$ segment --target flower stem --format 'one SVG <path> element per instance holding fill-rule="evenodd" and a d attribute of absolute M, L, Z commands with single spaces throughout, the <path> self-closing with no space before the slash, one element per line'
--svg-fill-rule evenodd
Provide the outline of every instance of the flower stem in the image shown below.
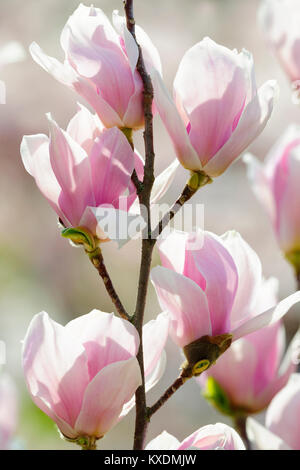
<path fill-rule="evenodd" d="M 127 320 L 131 321 L 131 317 L 126 311 L 117 293 L 116 292 L 111 280 L 104 262 L 103 256 L 100 248 L 98 246 L 95 250 L 91 251 L 85 251 L 88 255 L 90 260 L 95 268 L 96 268 L 104 283 L 105 288 L 113 303 L 117 311 L 121 317 Z"/>
<path fill-rule="evenodd" d="M 233 417 L 234 422 L 234 426 L 236 430 L 240 435 L 244 442 L 245 446 L 247 450 L 251 450 L 251 444 L 248 437 L 246 429 L 246 425 L 247 415 L 237 415 Z"/>

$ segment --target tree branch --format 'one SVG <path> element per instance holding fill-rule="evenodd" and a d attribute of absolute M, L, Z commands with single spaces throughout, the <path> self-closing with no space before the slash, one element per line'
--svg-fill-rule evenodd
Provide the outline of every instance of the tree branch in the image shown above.
<path fill-rule="evenodd" d="M 117 311 L 121 317 L 127 320 L 131 321 L 131 317 L 126 311 L 122 304 L 121 300 L 115 290 L 107 270 L 104 261 L 102 253 L 99 247 L 94 250 L 94 251 L 90 252 L 86 251 L 93 265 L 97 270 L 103 281 L 107 292 L 116 308 Z"/>
<path fill-rule="evenodd" d="M 133 12 L 133 0 L 125 0 L 124 5 L 128 29 L 136 41 L 139 51 L 139 56 L 137 64 L 137 70 L 141 77 L 143 84 L 143 104 L 145 124 L 144 136 L 145 152 L 144 178 L 138 194 L 140 205 L 146 208 L 147 212 L 147 225 L 146 230 L 143 235 L 141 260 L 137 300 L 134 318 L 134 323 L 140 336 L 140 347 L 137 356 L 141 371 L 142 377 L 142 385 L 136 390 L 136 420 L 134 442 L 134 449 L 137 450 L 143 449 L 148 421 L 147 416 L 143 355 L 143 343 L 142 332 L 148 285 L 150 273 L 150 268 L 154 244 L 151 238 L 151 228 L 150 197 L 152 188 L 154 181 L 154 160 L 155 156 L 153 138 L 153 116 L 152 112 L 153 90 L 151 79 L 146 70 L 141 49 L 136 40 L 135 31 L 135 22 Z"/>

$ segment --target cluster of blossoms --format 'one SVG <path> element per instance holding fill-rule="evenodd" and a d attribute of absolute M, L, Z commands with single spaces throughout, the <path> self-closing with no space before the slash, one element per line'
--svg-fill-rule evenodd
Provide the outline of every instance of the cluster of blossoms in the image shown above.
<path fill-rule="evenodd" d="M 179 164 L 188 171 L 187 184 L 177 202 L 180 207 L 200 188 L 224 172 L 264 129 L 271 115 L 278 87 L 275 81 L 269 81 L 257 89 L 252 55 L 245 50 L 238 53 L 205 38 L 187 51 L 181 61 L 174 82 L 173 98 L 164 85 L 159 53 L 145 32 L 138 26 L 131 30 L 125 2 L 127 18 L 113 12 L 113 26 L 101 9 L 80 5 L 67 22 L 61 34 L 61 45 L 65 55 L 63 63 L 45 54 L 35 42 L 29 50 L 35 61 L 61 83 L 71 88 L 86 101 L 93 111 L 80 104 L 78 111 L 64 131 L 48 113 L 49 137 L 43 134 L 24 136 L 21 146 L 22 163 L 60 219 L 63 236 L 83 247 L 104 281 L 105 286 L 121 317 L 96 310 L 76 318 L 63 327 L 44 312 L 34 315 L 24 339 L 22 357 L 26 383 L 33 402 L 55 422 L 64 438 L 78 444 L 84 449 L 96 449 L 96 443 L 136 406 L 137 417 L 135 448 L 180 450 L 193 449 L 244 450 L 246 445 L 234 429 L 221 423 L 202 427 L 180 442 L 166 431 L 144 446 L 146 422 L 186 380 L 193 378 L 204 390 L 205 397 L 223 413 L 229 415 L 238 423 L 249 415 L 268 408 L 265 429 L 252 419 L 248 420 L 249 436 L 264 449 L 266 436 L 272 436 L 273 447 L 300 448 L 296 431 L 298 415 L 295 410 L 300 409 L 299 378 L 295 375 L 300 335 L 295 337 L 285 355 L 283 317 L 293 305 L 300 301 L 300 290 L 278 303 L 276 278 L 263 278 L 260 259 L 239 233 L 231 231 L 219 236 L 203 230 L 188 233 L 173 230 L 166 236 L 164 219 L 160 222 L 158 239 L 152 237 L 152 227 L 148 219 L 145 232 L 141 233 L 143 249 L 137 308 L 133 315 L 127 313 L 115 291 L 103 261 L 102 244 L 112 239 L 99 215 L 101 207 L 115 214 L 143 215 L 142 204 L 150 207 L 163 196 L 172 182 Z M 264 165 L 248 155 L 249 174 L 255 192 L 266 207 L 275 229 L 282 250 L 300 278 L 300 171 L 300 128 L 292 125 L 270 153 Z M 152 125 L 151 109 L 160 116 L 173 144 L 177 159 L 154 181 L 149 178 L 152 154 L 147 145 L 147 137 Z M 283 39 L 276 25 L 282 7 L 296 2 L 292 0 L 269 0 L 264 3 L 260 17 L 294 81 L 297 77 L 297 60 L 291 65 L 291 46 L 296 34 L 294 26 Z M 168 335 L 182 351 L 185 359 L 179 377 L 158 401 L 145 411 L 145 393 L 157 384 L 165 371 L 166 357 L 164 350 Z M 8 385 L 0 383 L 0 447 L 9 447 L 15 424 L 4 397 Z M 149 275 L 155 289 L 162 312 L 154 320 L 142 325 Z M 134 132 L 145 128 L 145 159 L 134 149 Z M 150 275 L 151 254 L 156 243 L 158 247 L 162 266 L 153 267 Z M 153 85 L 150 108 L 146 110 L 147 80 Z M 176 209 L 171 209 L 168 220 L 174 216 Z"/>

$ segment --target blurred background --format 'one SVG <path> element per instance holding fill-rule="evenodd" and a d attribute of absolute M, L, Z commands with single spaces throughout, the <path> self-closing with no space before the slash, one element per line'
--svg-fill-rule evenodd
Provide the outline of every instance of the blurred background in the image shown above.
<path fill-rule="evenodd" d="M 95 307 L 108 312 L 112 311 L 112 305 L 99 279 L 82 250 L 73 248 L 60 235 L 55 214 L 37 189 L 33 180 L 22 167 L 19 149 L 23 134 L 48 133 L 45 113 L 50 111 L 63 129 L 75 112 L 78 97 L 37 66 L 28 54 L 25 61 L 1 68 L 1 79 L 7 83 L 7 105 L 0 105 L 0 227 L 0 339 L 7 344 L 7 363 L 5 368 L 17 381 L 20 406 L 20 418 L 16 436 L 21 446 L 27 449 L 61 449 L 74 447 L 60 440 L 52 421 L 32 404 L 25 388 L 21 368 L 21 342 L 32 316 L 45 309 L 53 319 L 64 324 L 76 316 L 87 313 Z M 151 37 L 160 52 L 166 82 L 170 90 L 180 60 L 187 49 L 206 35 L 230 48 L 247 49 L 253 53 L 258 86 L 268 79 L 275 79 L 279 82 L 281 93 L 270 122 L 261 136 L 255 141 L 250 150 L 261 159 L 289 124 L 300 120 L 300 109 L 292 103 L 290 85 L 279 65 L 267 48 L 256 21 L 259 0 L 155 0 L 149 1 L 135 1 L 135 19 Z M 231 228 L 239 231 L 261 257 L 265 277 L 276 276 L 280 281 L 280 299 L 296 289 L 292 270 L 280 254 L 269 221 L 249 188 L 244 164 L 240 160 L 214 182 L 196 195 L 193 202 L 205 204 L 205 228 L 220 235 Z M 25 0 L 0 0 L 0 48 L 11 40 L 20 41 L 27 51 L 30 43 L 34 40 L 49 54 L 60 59 L 64 58 L 59 44 L 59 35 L 68 17 L 78 7 L 78 0 Z M 148 441 L 165 429 L 181 440 L 202 425 L 221 421 L 230 423 L 210 407 L 201 396 L 201 390 L 194 381 L 189 381 L 153 419 L 149 430 Z M 106 262 L 117 289 L 128 310 L 132 311 L 135 303 L 140 247 L 138 241 L 131 241 L 120 252 L 113 243 L 106 244 L 104 251 Z M 113 429 L 99 445 L 106 449 L 126 449 L 132 446 L 134 411 Z M 160 120 L 155 118 L 155 139 L 157 172 L 165 168 L 174 158 L 173 148 Z M 170 341 L 167 346 L 168 365 L 164 377 L 148 398 L 149 404 L 153 402 L 177 376 L 182 357 Z M 171 203 L 182 190 L 188 174 L 181 168 L 164 201 Z M 94 3 L 110 17 L 113 9 L 123 10 L 122 0 L 99 0 Z M 147 308 L 147 320 L 156 316 L 160 311 L 152 286 L 150 286 Z M 297 307 L 285 318 L 289 337 L 297 326 Z M 143 152 L 141 136 L 136 136 L 137 147 Z M 156 252 L 152 264 L 157 264 L 159 260 Z"/>

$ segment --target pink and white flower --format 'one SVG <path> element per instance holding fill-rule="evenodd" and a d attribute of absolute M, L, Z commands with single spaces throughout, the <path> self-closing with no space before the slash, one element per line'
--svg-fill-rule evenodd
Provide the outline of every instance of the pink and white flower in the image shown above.
<path fill-rule="evenodd" d="M 145 450 L 224 450 L 246 450 L 242 440 L 236 431 L 227 425 L 220 423 L 216 423 L 218 424 L 205 426 L 196 431 L 181 442 L 176 438 L 167 432 L 165 431 L 148 443 Z"/>
<path fill-rule="evenodd" d="M 107 239 L 107 235 L 98 223 L 96 212 L 96 208 L 109 206 L 118 211 L 120 204 L 122 209 L 128 211 L 136 197 L 136 191 L 131 179 L 131 175 L 135 166 L 139 175 L 143 170 L 143 163 L 141 157 L 133 151 L 124 134 L 117 128 L 105 129 L 97 117 L 81 105 L 80 109 L 70 122 L 66 131 L 60 129 L 56 122 L 48 114 L 50 133 L 49 137 L 43 134 L 24 136 L 21 145 L 21 153 L 24 167 L 35 179 L 37 186 L 48 201 L 66 227 L 85 227 L 94 235 L 103 240 Z"/>
<path fill-rule="evenodd" d="M 261 5 L 259 12 L 259 22 L 263 32 L 270 47 L 278 59 L 281 65 L 292 82 L 300 79 L 300 35 L 299 31 L 300 11 L 300 5 L 298 0 L 264 0 Z"/>
<path fill-rule="evenodd" d="M 208 371 L 203 374 L 198 380 L 202 386 L 211 378 L 220 386 L 229 402 L 230 412 L 256 413 L 266 408 L 280 389 L 286 385 L 290 376 L 296 369 L 295 348 L 299 346 L 299 335 L 296 335 L 283 359 L 285 347 L 285 333 L 282 321 L 278 321 L 272 325 L 261 329 L 234 342 L 231 346 Z M 272 278 L 267 281 L 263 281 L 252 314 L 257 315 L 276 304 L 278 283 Z"/>
<path fill-rule="evenodd" d="M 269 406 L 266 413 L 265 427 L 261 425 L 252 419 L 247 419 L 247 431 L 250 438 L 259 450 L 263 449 L 268 450 L 300 450 L 299 424 L 300 414 L 300 373 L 292 375 L 286 386 L 274 397 Z"/>
<path fill-rule="evenodd" d="M 159 74 L 153 70 L 152 76 L 155 93 L 155 102 L 160 115 L 173 142 L 178 159 L 185 168 L 194 171 L 203 171 L 211 177 L 215 177 L 223 173 L 227 168 L 251 143 L 263 130 L 267 123 L 272 112 L 274 100 L 278 87 L 274 81 L 268 81 L 258 91 L 255 82 L 253 59 L 250 53 L 245 50 L 239 54 L 215 43 L 210 38 L 205 38 L 186 52 L 179 66 L 174 82 L 174 103 L 169 95 Z"/>
<path fill-rule="evenodd" d="M 250 155 L 245 156 L 245 160 L 248 165 L 248 174 L 254 193 L 265 209 L 272 223 L 280 246 L 283 252 L 288 256 L 294 252 L 300 251 L 300 213 L 299 209 L 300 201 L 300 187 L 299 183 L 300 173 L 300 126 L 296 125 L 291 125 L 282 136 L 270 151 L 266 158 L 265 162 L 261 163 Z"/>
<path fill-rule="evenodd" d="M 102 437 L 132 408 L 131 401 L 136 390 L 141 383 L 141 374 L 136 356 L 139 346 L 139 336 L 134 326 L 129 322 L 110 314 L 95 310 L 90 313 L 77 318 L 64 327 L 51 319 L 46 312 L 42 312 L 34 317 L 26 334 L 23 346 L 23 368 L 28 389 L 34 403 L 54 421 L 64 436 L 75 440 L 85 435 L 98 439 Z M 151 375 L 158 377 L 157 370 L 167 335 L 168 323 L 163 314 L 148 326 L 155 336 L 151 334 L 145 342 L 146 374 L 152 380 Z"/>
<path fill-rule="evenodd" d="M 117 11 L 113 13 L 113 27 L 103 11 L 98 8 L 84 6 L 81 3 L 74 13 L 69 18 L 62 32 L 60 40 L 65 56 L 64 64 L 45 54 L 35 42 L 30 47 L 31 55 L 36 62 L 59 81 L 74 90 L 88 102 L 99 116 L 106 128 L 113 126 L 137 129 L 144 125 L 144 117 L 142 99 L 143 84 L 140 76 L 136 69 L 139 52 L 136 43 L 126 27 L 125 19 L 119 16 Z M 140 27 L 136 25 L 136 33 L 137 39 L 142 48 L 146 66 L 150 71 L 153 67 L 161 74 L 161 65 L 158 52 L 147 35 Z"/>
<path fill-rule="evenodd" d="M 231 334 L 233 341 L 279 321 L 295 303 L 300 301 L 300 290 L 278 303 L 270 306 L 264 311 L 254 310 L 262 283 L 261 264 L 256 254 L 237 232 L 229 232 L 220 237 L 209 232 L 187 233 L 175 231 L 159 242 L 159 248 L 162 265 L 154 268 L 151 273 L 151 278 L 157 293 L 159 302 L 163 310 L 168 312 L 170 316 L 170 333 L 173 340 L 179 347 L 183 348 L 193 342 L 206 335 L 213 336 Z"/>

